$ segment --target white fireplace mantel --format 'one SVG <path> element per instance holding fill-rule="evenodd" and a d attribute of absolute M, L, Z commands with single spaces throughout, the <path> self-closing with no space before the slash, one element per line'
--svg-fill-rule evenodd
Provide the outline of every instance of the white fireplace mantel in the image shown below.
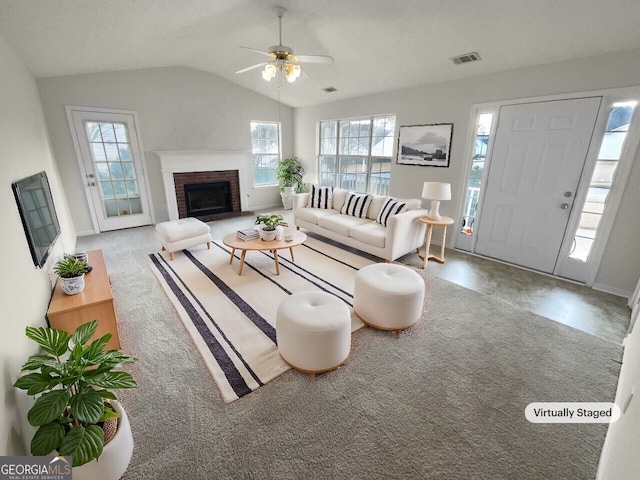
<path fill-rule="evenodd" d="M 251 160 L 251 151 L 214 151 L 185 150 L 181 151 L 158 151 L 152 152 L 159 156 L 165 191 L 169 220 L 177 220 L 179 216 L 175 190 L 174 173 L 232 170 L 237 170 L 239 179 L 241 208 L 242 212 L 248 210 L 247 177 Z"/>

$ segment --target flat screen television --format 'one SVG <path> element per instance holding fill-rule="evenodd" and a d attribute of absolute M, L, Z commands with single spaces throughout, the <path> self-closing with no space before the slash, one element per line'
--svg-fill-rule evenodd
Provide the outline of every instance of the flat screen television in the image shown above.
<path fill-rule="evenodd" d="M 27 239 L 33 261 L 36 267 L 42 267 L 46 261 L 53 245 L 60 234 L 60 228 L 46 172 L 42 171 L 26 178 L 13 182 L 12 187 Z"/>

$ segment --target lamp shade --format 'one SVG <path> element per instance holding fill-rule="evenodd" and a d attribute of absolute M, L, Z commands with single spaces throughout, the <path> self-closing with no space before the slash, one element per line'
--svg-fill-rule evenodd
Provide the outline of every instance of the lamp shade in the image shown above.
<path fill-rule="evenodd" d="M 422 198 L 432 200 L 451 200 L 451 184 L 447 183 L 437 182 L 424 182 L 422 194 Z"/>

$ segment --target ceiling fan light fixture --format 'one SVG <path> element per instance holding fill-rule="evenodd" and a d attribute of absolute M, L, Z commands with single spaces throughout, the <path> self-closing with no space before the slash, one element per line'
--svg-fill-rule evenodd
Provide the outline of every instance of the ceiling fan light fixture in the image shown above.
<path fill-rule="evenodd" d="M 271 81 L 272 78 L 275 77 L 277 69 L 275 65 L 270 64 L 266 64 L 264 69 L 262 73 L 263 79 L 267 81 Z"/>
<path fill-rule="evenodd" d="M 298 65 L 288 63 L 284 68 L 285 68 L 285 74 L 286 78 L 289 83 L 293 83 L 299 77 L 301 73 L 301 67 Z"/>

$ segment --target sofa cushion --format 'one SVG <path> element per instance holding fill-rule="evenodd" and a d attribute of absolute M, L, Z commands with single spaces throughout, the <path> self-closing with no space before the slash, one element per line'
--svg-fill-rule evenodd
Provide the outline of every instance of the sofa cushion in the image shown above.
<path fill-rule="evenodd" d="M 398 201 L 392 198 L 388 198 L 375 221 L 380 225 L 386 226 L 389 218 L 394 215 L 406 210 L 406 203 Z"/>
<path fill-rule="evenodd" d="M 360 225 L 367 223 L 375 223 L 368 219 L 362 219 L 357 217 L 340 214 L 336 214 L 334 215 L 326 215 L 318 218 L 318 226 L 325 228 L 343 236 L 349 236 L 351 229 Z"/>
<path fill-rule="evenodd" d="M 373 196 L 370 194 L 360 194 L 352 192 L 348 193 L 346 201 L 340 210 L 342 214 L 364 219 L 367 217 L 367 212 Z"/>
<path fill-rule="evenodd" d="M 346 199 L 348 193 L 348 189 L 338 188 L 334 188 L 332 194 L 332 205 L 334 210 L 340 211 Z"/>
<path fill-rule="evenodd" d="M 420 199 L 397 199 L 397 202 L 398 201 L 406 203 L 406 211 L 421 209 L 422 207 L 422 200 Z"/>
<path fill-rule="evenodd" d="M 332 206 L 332 201 L 331 203 L 332 196 L 330 187 L 320 187 L 316 185 L 312 185 L 308 203 L 307 207 L 311 208 L 330 209 Z"/>
<path fill-rule="evenodd" d="M 338 212 L 334 210 L 330 209 L 326 209 L 310 208 L 303 207 L 303 208 L 296 209 L 295 214 L 296 217 L 313 224 L 318 224 L 318 220 L 324 216 L 335 215 L 340 216 Z"/>
<path fill-rule="evenodd" d="M 367 218 L 374 220 L 376 220 L 385 203 L 390 196 L 373 195 L 372 200 L 367 213 Z"/>
<path fill-rule="evenodd" d="M 386 236 L 387 232 L 385 227 L 378 223 L 370 221 L 370 222 L 351 228 L 350 233 L 350 237 L 351 237 L 366 244 L 381 248 L 385 248 Z"/>

